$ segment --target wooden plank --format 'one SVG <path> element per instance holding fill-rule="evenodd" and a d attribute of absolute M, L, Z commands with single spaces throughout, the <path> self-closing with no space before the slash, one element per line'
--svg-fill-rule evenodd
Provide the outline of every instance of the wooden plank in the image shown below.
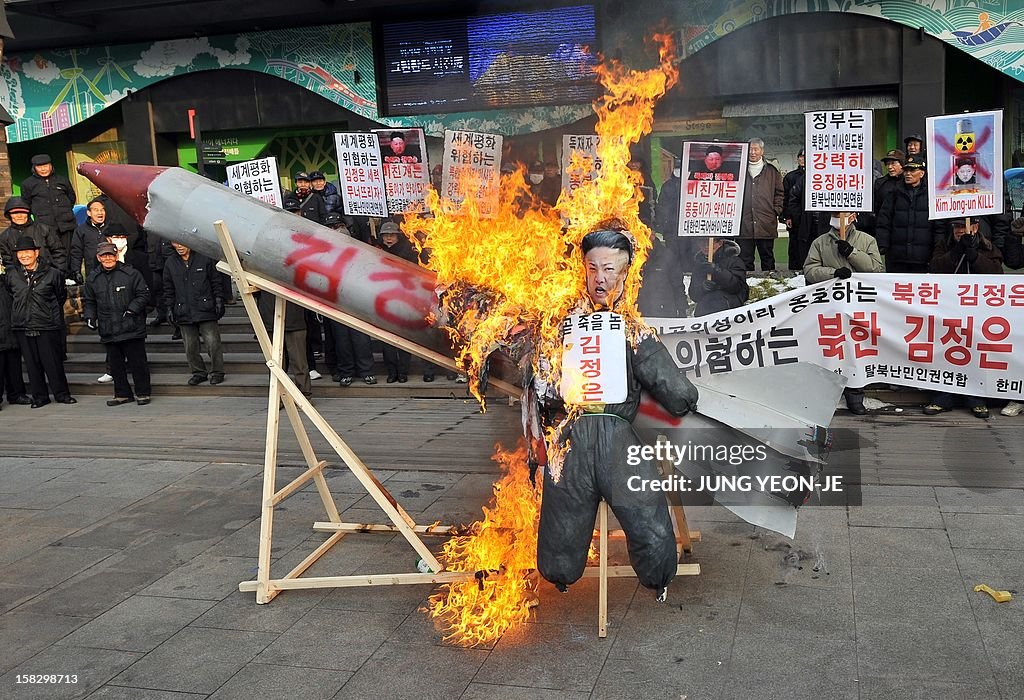
<path fill-rule="evenodd" d="M 313 530 L 320 532 L 340 532 L 375 533 L 399 533 L 399 529 L 395 525 L 360 523 L 336 522 L 318 522 L 314 523 Z M 448 536 L 458 534 L 464 531 L 465 527 L 454 525 L 447 525 L 434 524 L 430 525 L 411 525 L 413 531 L 419 534 L 442 536 Z"/>
<path fill-rule="evenodd" d="M 322 476 L 322 470 L 327 465 L 327 461 L 321 461 L 304 472 L 299 476 L 276 492 L 271 499 L 270 505 L 276 505 L 304 486 L 310 479 L 319 474 Z"/>
<path fill-rule="evenodd" d="M 474 572 L 439 572 L 437 573 L 413 573 L 316 577 L 271 580 L 269 584 L 272 589 L 281 590 L 300 590 L 304 589 L 394 585 L 432 584 L 437 585 L 472 580 L 476 577 Z M 258 581 L 247 581 L 239 583 L 239 591 L 248 592 L 256 590 Z"/>
<path fill-rule="evenodd" d="M 603 499 L 599 505 L 598 517 L 599 521 L 599 600 L 598 623 L 598 633 L 600 638 L 607 638 L 608 590 L 608 506 Z"/>
<path fill-rule="evenodd" d="M 609 565 L 607 573 L 608 577 L 631 577 L 635 576 L 635 572 L 631 566 L 627 565 Z M 686 575 L 700 575 L 700 564 L 678 564 L 676 574 L 677 576 Z M 588 567 L 584 570 L 583 577 L 592 578 L 600 576 L 599 567 Z"/>

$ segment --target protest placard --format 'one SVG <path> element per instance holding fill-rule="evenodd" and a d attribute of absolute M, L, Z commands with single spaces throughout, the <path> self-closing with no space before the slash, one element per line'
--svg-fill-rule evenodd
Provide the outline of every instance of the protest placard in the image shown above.
<path fill-rule="evenodd" d="M 805 140 L 806 178 L 804 190 L 804 206 L 806 211 L 847 212 L 872 211 L 873 179 L 872 138 L 873 114 L 872 110 L 823 110 L 805 113 Z"/>
<path fill-rule="evenodd" d="M 380 150 L 377 137 L 374 133 L 352 132 L 334 133 L 339 167 L 340 190 L 344 214 L 356 216 L 365 216 L 382 218 L 388 215 Z"/>
<path fill-rule="evenodd" d="M 601 170 L 602 163 L 598 155 L 598 146 L 600 142 L 600 137 L 593 135 L 576 135 L 564 134 L 562 138 L 562 154 L 561 167 L 563 192 L 570 193 L 584 183 L 595 179 Z M 575 154 L 578 162 L 587 164 L 574 167 L 572 163 Z"/>
<path fill-rule="evenodd" d="M 626 342 L 623 317 L 613 312 L 598 312 L 590 314 L 571 314 L 562 323 L 561 330 L 563 346 L 561 370 L 560 395 L 570 404 L 584 405 L 621 403 L 627 399 Z"/>
<path fill-rule="evenodd" d="M 933 219 L 982 216 L 1003 213 L 1002 110 L 931 117 L 926 120 L 927 177 L 929 201 L 929 217 Z"/>
<path fill-rule="evenodd" d="M 910 279 L 903 275 L 853 273 L 852 278 L 832 280 L 786 292 L 749 305 L 693 319 L 646 319 L 656 329 L 681 368 L 697 376 L 801 361 L 813 363 L 847 377 L 850 387 L 862 387 L 873 382 L 907 385 L 935 391 L 1010 399 L 1024 399 L 1024 333 L 1014 319 L 1024 312 L 1024 283 L 998 275 L 927 275 Z"/>
<path fill-rule="evenodd" d="M 389 214 L 401 214 L 411 212 L 422 212 L 426 210 L 426 193 L 430 185 L 429 168 L 426 155 L 424 132 L 420 128 L 374 130 L 379 142 L 386 193 L 387 206 Z"/>
<path fill-rule="evenodd" d="M 279 207 L 283 206 L 276 158 L 272 157 L 260 159 L 233 164 L 227 167 L 227 178 L 229 187 L 254 198 Z"/>
<path fill-rule="evenodd" d="M 478 132 L 445 130 L 442 181 L 442 197 L 456 203 L 462 203 L 467 197 L 474 200 L 481 218 L 493 218 L 498 208 L 500 158 L 503 136 Z"/>
<path fill-rule="evenodd" d="M 684 183 L 680 190 L 679 235 L 704 237 L 739 236 L 745 178 L 740 175 L 746 166 L 748 149 L 748 143 L 683 142 L 681 163 L 681 177 Z"/>

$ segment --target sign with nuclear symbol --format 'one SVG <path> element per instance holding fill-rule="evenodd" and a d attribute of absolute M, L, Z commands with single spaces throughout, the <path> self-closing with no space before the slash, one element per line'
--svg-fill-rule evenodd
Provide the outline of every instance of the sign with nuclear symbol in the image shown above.
<path fill-rule="evenodd" d="M 982 216 L 1003 213 L 1002 110 L 994 111 L 932 117 L 927 119 L 926 145 L 927 151 L 927 182 L 929 197 L 929 219 L 942 219 Z"/>

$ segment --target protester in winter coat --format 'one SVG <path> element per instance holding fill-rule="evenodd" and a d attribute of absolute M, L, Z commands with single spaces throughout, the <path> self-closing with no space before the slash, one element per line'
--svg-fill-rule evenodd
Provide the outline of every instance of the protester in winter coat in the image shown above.
<path fill-rule="evenodd" d="M 304 308 L 290 302 L 285 302 L 284 331 L 285 369 L 292 375 L 294 383 L 306 397 L 312 396 L 310 375 L 306 349 L 307 341 L 307 328 Z M 276 300 L 276 295 L 265 291 L 259 291 L 257 303 L 261 318 L 269 333 L 273 335 Z"/>
<path fill-rule="evenodd" d="M 62 272 L 42 259 L 40 246 L 30 236 L 20 238 L 15 247 L 16 264 L 8 268 L 7 273 L 3 276 L 12 299 L 12 313 L 11 324 L 19 343 L 29 376 L 33 409 L 50 404 L 49 395 L 51 389 L 57 403 L 70 404 L 78 403 L 70 394 L 63 364 L 63 336 L 64 330 L 63 305 L 67 295 Z"/>
<path fill-rule="evenodd" d="M 972 220 L 970 231 L 964 218 L 951 219 L 951 233 L 937 241 L 931 263 L 931 271 L 936 274 L 979 275 L 1003 274 L 1002 252 L 981 234 L 979 224 Z M 955 395 L 945 392 L 935 392 L 931 401 L 923 410 L 925 415 L 935 415 L 952 409 Z M 990 414 L 984 397 L 972 396 L 964 396 L 964 404 L 978 418 L 987 419 Z"/>
<path fill-rule="evenodd" d="M 740 255 L 748 271 L 754 271 L 755 248 L 760 258 L 762 272 L 775 270 L 774 243 L 778 236 L 778 222 L 783 210 L 783 187 L 782 176 L 774 166 L 764 161 L 764 141 L 758 138 L 750 139 L 746 179 L 742 205 L 742 215 L 738 242 L 741 250 Z"/>
<path fill-rule="evenodd" d="M 653 238 L 651 251 L 642 271 L 642 285 L 639 291 L 637 302 L 639 310 L 645 317 L 678 318 L 687 316 L 689 302 L 683 280 L 683 274 L 674 249 L 670 248 L 658 234 Z"/>
<path fill-rule="evenodd" d="M 295 187 L 294 195 L 298 200 L 300 207 L 298 212 L 304 217 L 322 225 L 326 217 L 327 209 L 323 196 L 312 189 L 309 175 L 304 172 L 299 172 L 294 175 Z"/>
<path fill-rule="evenodd" d="M 788 235 L 788 269 L 793 270 L 800 270 L 803 264 L 803 260 L 806 255 L 806 247 L 801 247 L 797 228 L 799 224 L 799 215 L 803 212 L 802 199 L 799 203 L 799 208 L 793 208 L 797 202 L 791 200 L 792 191 L 797 182 L 803 183 L 805 178 L 805 152 L 802 148 L 797 155 L 797 167 L 787 172 L 783 178 L 783 210 L 781 218 L 787 229 Z"/>
<path fill-rule="evenodd" d="M 418 264 L 418 255 L 411 243 L 402 233 L 398 225 L 390 220 L 382 224 L 379 231 L 380 239 L 379 248 L 414 264 Z M 383 358 L 388 371 L 387 383 L 407 383 L 411 360 L 411 354 L 406 350 L 384 343 L 383 348 Z"/>
<path fill-rule="evenodd" d="M 12 298 L 5 279 L 6 274 L 0 272 L 0 402 L 5 392 L 10 405 L 28 405 L 32 403 L 31 399 L 26 395 L 26 389 L 22 374 L 22 362 L 18 340 L 12 327 Z"/>
<path fill-rule="evenodd" d="M 36 220 L 54 230 L 58 235 L 64 249 L 68 250 L 71 234 L 78 225 L 73 210 L 76 200 L 76 196 L 71 183 L 66 176 L 54 173 L 51 157 L 45 154 L 32 156 L 31 162 L 33 173 L 21 183 L 21 196 L 29 205 Z M 58 266 L 62 271 L 64 266 Z"/>
<path fill-rule="evenodd" d="M 848 221 L 844 237 L 839 235 L 839 212 L 834 212 L 830 221 L 830 230 L 813 241 L 804 264 L 803 272 L 807 283 L 814 284 L 832 279 L 849 279 L 853 272 L 862 273 L 880 273 L 885 269 L 876 242 L 872 236 L 856 228 L 855 223 L 858 216 L 854 213 L 848 214 Z M 862 415 L 866 413 L 863 388 L 845 388 L 844 394 L 848 409 L 855 415 Z"/>
<path fill-rule="evenodd" d="M 30 207 L 22 197 L 11 197 L 5 205 L 4 213 L 10 222 L 9 227 L 0 233 L 0 260 L 6 267 L 16 263 L 15 248 L 21 238 L 30 237 L 40 249 L 43 262 L 53 266 L 63 273 L 66 263 L 66 250 L 53 228 L 32 219 Z"/>
<path fill-rule="evenodd" d="M 187 383 L 193 387 L 209 379 L 211 384 L 218 384 L 224 381 L 223 353 L 221 337 L 217 321 L 224 315 L 224 292 L 220 276 L 216 270 L 214 261 L 183 244 L 172 242 L 176 255 L 166 260 L 163 279 L 165 301 L 173 323 L 179 326 L 183 338 L 186 355 L 192 375 Z M 212 366 L 208 369 L 200 353 L 199 339 L 201 335 Z"/>
<path fill-rule="evenodd" d="M 107 221 L 107 214 L 105 205 L 100 199 L 93 199 L 87 207 L 87 221 L 77 227 L 72 235 L 67 276 L 81 283 L 99 264 L 97 258 L 97 247 L 101 242 L 105 242 L 112 232 L 121 230 L 116 226 Z M 84 263 L 85 271 L 84 276 L 81 271 Z"/>
<path fill-rule="evenodd" d="M 732 239 L 718 239 L 710 262 L 707 257 L 707 241 L 703 240 L 698 244 L 700 249 L 694 258 L 694 272 L 691 277 L 689 289 L 690 296 L 697 305 L 693 316 L 697 317 L 741 306 L 746 303 L 749 296 L 749 289 L 746 279 L 746 266 L 740 257 L 740 246 Z"/>
<path fill-rule="evenodd" d="M 151 396 L 150 372 L 145 348 L 146 328 L 146 310 L 150 294 L 142 275 L 138 270 L 119 261 L 115 244 L 105 241 L 96 246 L 98 263 L 86 280 L 83 291 L 83 317 L 90 328 L 98 329 L 101 342 L 105 344 L 109 371 L 113 378 L 114 397 L 106 402 L 108 406 L 117 406 L 136 401 L 140 406 L 150 404 Z M 135 386 L 133 394 L 127 375 L 129 369 Z"/>
<path fill-rule="evenodd" d="M 324 200 L 326 214 L 335 213 L 342 214 L 342 204 L 340 194 L 336 186 L 332 183 L 327 182 L 324 174 L 319 171 L 310 172 L 310 179 L 312 191 L 320 195 Z"/>
<path fill-rule="evenodd" d="M 875 234 L 880 253 L 884 256 L 886 273 L 928 273 L 938 226 L 929 220 L 927 185 L 924 162 L 911 158 L 906 161 L 903 171 L 903 182 L 897 184 L 880 207 L 876 217 Z"/>

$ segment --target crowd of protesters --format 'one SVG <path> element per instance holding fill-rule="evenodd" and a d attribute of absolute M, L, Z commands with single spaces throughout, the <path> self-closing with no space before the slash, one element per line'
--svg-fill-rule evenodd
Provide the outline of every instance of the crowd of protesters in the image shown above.
<path fill-rule="evenodd" d="M 0 234 L 0 394 L 8 403 L 43 407 L 51 402 L 73 403 L 64 369 L 67 352 L 64 304 L 69 288 L 77 288 L 82 302 L 82 318 L 106 348 L 106 371 L 96 381 L 114 385 L 110 406 L 151 402 L 151 382 L 146 350 L 147 328 L 172 323 L 174 340 L 181 339 L 190 375 L 188 385 L 218 384 L 226 380 L 219 322 L 234 299 L 229 277 L 216 270 L 216 262 L 183 244 L 150 236 L 103 194 L 86 204 L 84 223 L 75 221 L 75 191 L 67 178 L 55 172 L 49 155 L 36 155 L 31 160 L 32 174 L 3 209 L 9 224 Z M 655 233 L 639 299 L 642 314 L 659 317 L 700 316 L 742 306 L 749 298 L 747 279 L 759 257 L 761 272 L 775 271 L 775 245 L 781 225 L 788 234 L 788 267 L 803 272 L 807 284 L 864 273 L 996 274 L 1024 266 L 1021 241 L 1024 224 L 1019 212 L 970 219 L 928 220 L 927 166 L 921 137 L 915 133 L 881 159 L 885 172 L 874 181 L 873 211 L 850 215 L 841 235 L 838 214 L 804 210 L 805 163 L 803 150 L 797 154 L 797 167 L 785 174 L 765 158 L 765 143 L 757 137 L 749 140 L 747 170 L 724 163 L 721 147 L 708 146 L 699 178 L 745 179 L 740 232 L 736 239 L 689 238 L 678 236 L 681 172 L 678 160 L 658 194 L 645 158 L 633 151 L 628 168 L 636 172 L 642 219 Z M 311 382 L 328 375 L 342 387 L 377 384 L 372 339 L 364 333 L 288 303 L 284 318 L 286 366 L 303 394 L 311 396 Z M 383 221 L 375 231 L 366 218 L 344 215 L 338 188 L 319 171 L 293 173 L 294 190 L 284 190 L 283 209 L 415 263 L 425 263 L 394 221 Z M 562 178 L 557 161 L 550 160 L 529 165 L 504 163 L 507 172 L 523 167 L 535 206 L 555 206 L 561 193 Z M 383 345 L 387 382 L 407 383 L 413 361 L 408 351 Z M 954 396 L 939 392 L 924 409 L 929 416 L 952 409 Z M 847 407 L 855 414 L 865 414 L 863 390 L 846 390 Z M 982 419 L 990 415 L 983 397 L 965 397 L 966 407 Z M 266 324 L 273 319 L 274 297 L 264 293 L 258 304 Z M 436 369 L 427 363 L 422 369 L 423 381 L 433 382 Z M 1016 416 L 1024 406 L 1012 401 L 1002 413 Z M 439 167 L 430 173 L 439 188 Z M 447 375 L 464 383 L 464 375 Z"/>

